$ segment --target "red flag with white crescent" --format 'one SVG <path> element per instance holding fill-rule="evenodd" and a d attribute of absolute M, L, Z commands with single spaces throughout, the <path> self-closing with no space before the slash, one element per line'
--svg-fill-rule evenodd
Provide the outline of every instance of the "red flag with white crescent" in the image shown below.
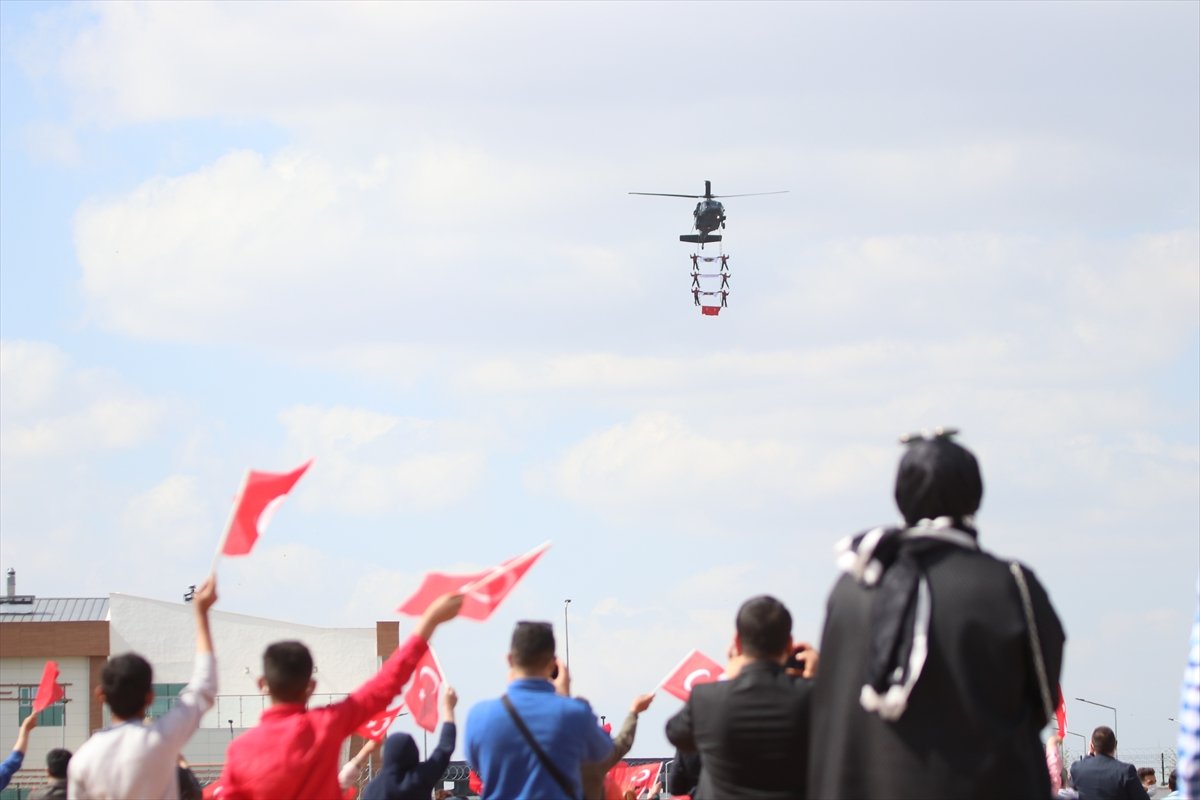
<path fill-rule="evenodd" d="M 261 533 L 265 530 L 278 506 L 311 465 L 311 460 L 289 473 L 273 473 L 250 470 L 247 474 L 220 552 L 225 555 L 243 555 L 250 552 Z"/>
<path fill-rule="evenodd" d="M 641 797 L 643 793 L 653 789 L 658 781 L 662 766 L 662 762 L 657 762 L 652 764 L 632 765 L 627 766 L 621 778 L 621 788 L 623 792 L 633 791 L 636 797 Z"/>
<path fill-rule="evenodd" d="M 439 704 L 440 690 L 444 680 L 437 660 L 430 647 L 421 658 L 414 669 L 412 682 L 404 695 L 404 702 L 409 708 L 415 722 L 426 731 L 432 732 L 437 726 L 439 719 Z"/>
<path fill-rule="evenodd" d="M 376 741 L 382 741 L 386 736 L 388 731 L 395 720 L 399 715 L 404 705 L 400 704 L 393 708 L 385 710 L 374 716 L 358 728 L 355 732 L 358 736 Z"/>
<path fill-rule="evenodd" d="M 1057 734 L 1060 739 L 1065 738 L 1067 726 L 1065 703 L 1060 684 L 1058 688 L 1058 704 L 1055 710 L 1055 715 L 1058 726 Z"/>
<path fill-rule="evenodd" d="M 417 591 L 402 603 L 397 612 L 419 617 L 435 599 L 448 592 L 462 591 L 466 594 L 458 617 L 482 621 L 487 619 L 535 562 L 551 546 L 548 542 L 527 553 L 507 560 L 493 569 L 466 575 L 456 575 L 436 572 L 427 574 Z"/>
<path fill-rule="evenodd" d="M 659 687 L 685 702 L 690 696 L 693 686 L 718 680 L 723 673 L 723 669 L 717 662 L 696 650 L 692 650 L 684 659 L 663 681 Z"/>
<path fill-rule="evenodd" d="M 58 683 L 59 669 L 56 661 L 47 661 L 44 667 L 43 674 L 32 705 L 32 713 L 39 713 L 55 703 L 65 698 L 65 689 Z"/>

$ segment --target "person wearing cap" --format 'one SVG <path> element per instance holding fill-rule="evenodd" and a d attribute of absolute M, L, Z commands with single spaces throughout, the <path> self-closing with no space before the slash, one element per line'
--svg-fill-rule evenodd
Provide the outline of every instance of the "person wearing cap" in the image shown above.
<path fill-rule="evenodd" d="M 812 691 L 812 728 L 821 733 L 810 738 L 808 795 L 823 798 L 982 798 L 1049 797 L 1050 783 L 1039 733 L 1053 713 L 1065 639 L 1064 631 L 1044 588 L 1028 567 L 981 551 L 975 515 L 982 501 L 983 485 L 978 463 L 972 453 L 954 441 L 952 430 L 907 437 L 893 492 L 905 525 L 875 528 L 840 542 L 838 564 L 843 572 L 830 594 L 820 649 L 822 664 Z"/>

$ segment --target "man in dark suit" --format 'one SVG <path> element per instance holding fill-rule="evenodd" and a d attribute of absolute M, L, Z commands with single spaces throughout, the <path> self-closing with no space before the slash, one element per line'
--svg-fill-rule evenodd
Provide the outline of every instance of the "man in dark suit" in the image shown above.
<path fill-rule="evenodd" d="M 784 605 L 772 596 L 758 596 L 746 601 L 738 611 L 732 658 L 724 680 L 696 686 L 684 708 L 667 722 L 666 737 L 683 753 L 698 752 L 701 760 L 700 778 L 694 800 L 803 800 L 806 790 L 810 681 L 785 669 L 794 652 L 791 633 L 792 617 Z M 807 664 L 815 665 L 815 651 L 802 652 Z"/>
<path fill-rule="evenodd" d="M 1148 795 L 1141 782 L 1133 765 L 1115 760 L 1117 742 L 1114 732 L 1105 725 L 1094 729 L 1091 740 L 1091 755 L 1076 762 L 1071 768 L 1072 782 L 1081 800 L 1148 800 Z"/>

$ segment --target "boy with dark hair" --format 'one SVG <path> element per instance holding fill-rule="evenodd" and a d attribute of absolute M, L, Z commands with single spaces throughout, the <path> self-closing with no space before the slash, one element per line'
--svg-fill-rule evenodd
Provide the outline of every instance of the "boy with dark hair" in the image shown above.
<path fill-rule="evenodd" d="M 216 697 L 217 677 L 208 614 L 217 597 L 215 576 L 210 576 L 195 592 L 193 603 L 196 627 L 196 661 L 192 678 L 167 713 L 149 722 L 144 720 L 145 712 L 154 699 L 151 667 L 143 657 L 131 653 L 111 657 L 103 669 L 96 695 L 110 707 L 112 724 L 87 740 L 70 760 L 68 768 L 68 794 L 73 797 L 100 800 L 108 798 L 140 798 L 144 800 L 179 800 L 179 790 L 176 765 L 182 748 L 198 728 L 203 716 L 212 706 Z"/>
<path fill-rule="evenodd" d="M 46 757 L 47 767 L 47 774 L 50 779 L 49 784 L 34 791 L 30 796 L 30 800 L 64 800 L 67 796 L 67 771 L 69 762 L 72 756 L 71 752 L 62 748 L 54 748 L 48 752 Z"/>
<path fill-rule="evenodd" d="M 271 706 L 264 711 L 257 726 L 229 743 L 226 761 L 220 780 L 223 800 L 276 800 L 294 798 L 338 800 L 343 795 L 338 780 L 338 765 L 342 743 L 359 727 L 380 711 L 400 692 L 428 647 L 428 642 L 438 625 L 457 616 L 462 604 L 463 594 L 445 594 L 428 607 L 409 639 L 399 646 L 376 674 L 343 701 L 310 711 L 306 705 L 315 688 L 312 657 L 306 646 L 293 640 L 271 644 L 264 653 L 264 673 L 258 685 L 271 696 Z"/>
<path fill-rule="evenodd" d="M 313 659 L 308 648 L 299 641 L 290 640 L 274 643 L 268 646 L 263 656 L 264 670 L 260 688 L 263 682 L 270 688 L 271 697 L 278 702 L 287 703 L 302 702 L 307 699 L 306 694 L 314 667 Z"/>

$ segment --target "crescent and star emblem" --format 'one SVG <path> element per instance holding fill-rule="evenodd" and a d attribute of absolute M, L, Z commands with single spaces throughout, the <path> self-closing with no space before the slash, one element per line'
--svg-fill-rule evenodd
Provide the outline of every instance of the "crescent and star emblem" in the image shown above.
<path fill-rule="evenodd" d="M 422 666 L 419 671 L 418 675 L 418 679 L 422 679 L 428 676 L 431 684 L 428 688 L 422 684 L 418 690 L 418 696 L 423 703 L 430 694 L 436 695 L 440 686 L 440 680 L 436 672 L 428 666 Z"/>
<path fill-rule="evenodd" d="M 683 684 L 684 689 L 690 692 L 694 683 L 702 677 L 707 677 L 711 679 L 711 671 L 705 667 L 692 672 L 684 679 Z"/>

